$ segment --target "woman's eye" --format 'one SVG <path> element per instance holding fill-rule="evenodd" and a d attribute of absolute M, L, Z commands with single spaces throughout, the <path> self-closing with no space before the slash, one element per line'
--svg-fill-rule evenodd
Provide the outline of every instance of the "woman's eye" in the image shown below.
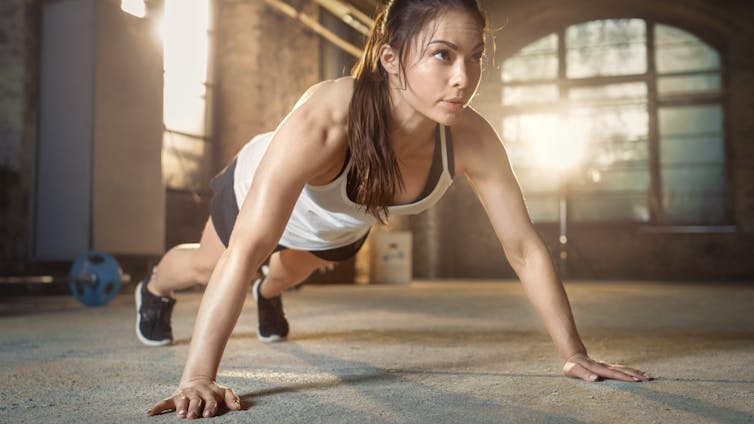
<path fill-rule="evenodd" d="M 473 61 L 478 63 L 483 61 L 485 56 L 484 53 L 480 53 L 472 56 L 471 58 Z"/>
<path fill-rule="evenodd" d="M 444 61 L 449 59 L 450 57 L 450 55 L 448 51 L 444 50 L 441 50 L 436 52 L 432 55 L 437 58 Z"/>

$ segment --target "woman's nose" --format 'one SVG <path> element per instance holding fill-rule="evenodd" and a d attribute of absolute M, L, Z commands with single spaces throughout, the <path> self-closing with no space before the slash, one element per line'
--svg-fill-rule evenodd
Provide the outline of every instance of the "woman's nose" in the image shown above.
<path fill-rule="evenodd" d="M 466 66 L 463 60 L 458 60 L 454 68 L 452 79 L 452 86 L 461 89 L 465 88 L 468 83 L 468 76 Z"/>

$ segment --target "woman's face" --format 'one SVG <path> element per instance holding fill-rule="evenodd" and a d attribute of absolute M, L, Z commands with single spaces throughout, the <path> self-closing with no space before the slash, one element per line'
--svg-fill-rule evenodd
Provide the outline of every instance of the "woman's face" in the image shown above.
<path fill-rule="evenodd" d="M 431 120 L 446 125 L 452 125 L 471 99 L 480 81 L 482 60 L 484 53 L 484 43 L 483 30 L 477 21 L 469 13 L 451 10 L 441 15 L 427 25 L 411 46 L 405 62 L 405 82 L 400 74 L 398 84 L 406 90 L 397 90 L 408 105 Z"/>

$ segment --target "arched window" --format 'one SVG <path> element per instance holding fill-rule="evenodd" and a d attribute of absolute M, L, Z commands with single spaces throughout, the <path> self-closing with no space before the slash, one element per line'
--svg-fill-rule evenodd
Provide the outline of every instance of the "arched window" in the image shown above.
<path fill-rule="evenodd" d="M 571 221 L 584 222 L 611 221 L 703 225 L 726 223 L 724 144 L 720 57 L 718 52 L 695 36 L 681 29 L 641 19 L 611 19 L 593 21 L 571 26 L 535 41 L 504 61 L 502 66 L 503 108 L 502 135 L 535 222 L 557 221 L 559 192 L 568 197 Z"/>

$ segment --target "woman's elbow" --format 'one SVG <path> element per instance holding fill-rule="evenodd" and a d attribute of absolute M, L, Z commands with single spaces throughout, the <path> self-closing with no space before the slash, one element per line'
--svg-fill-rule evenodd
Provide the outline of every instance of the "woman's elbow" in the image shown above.
<path fill-rule="evenodd" d="M 506 255 L 511 265 L 517 273 L 525 272 L 533 267 L 539 267 L 546 263 L 550 262 L 549 252 L 537 233 L 533 233 L 508 244 L 508 248 L 505 249 Z"/>

